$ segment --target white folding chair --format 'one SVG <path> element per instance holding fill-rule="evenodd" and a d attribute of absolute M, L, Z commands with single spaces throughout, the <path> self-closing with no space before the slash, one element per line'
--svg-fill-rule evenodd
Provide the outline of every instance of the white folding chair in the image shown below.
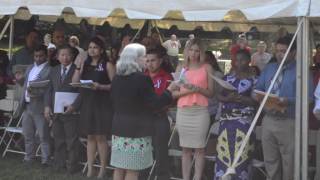
<path fill-rule="evenodd" d="M 10 122 L 6 128 L 5 127 L 5 131 L 4 135 L 8 135 L 9 136 L 9 140 L 3 153 L 2 152 L 2 157 L 4 157 L 7 153 L 8 152 L 16 153 L 21 154 L 26 154 L 24 150 L 22 149 L 18 149 L 14 147 L 18 144 L 18 141 L 14 139 L 18 136 L 16 135 L 23 135 L 22 133 L 22 129 L 21 125 L 23 116 L 23 114 L 22 114 L 16 126 L 11 126 L 12 120 Z M 36 156 L 40 156 L 41 155 L 40 151 L 40 146 L 39 144 L 36 150 Z M 2 142 L 5 137 L 3 135 Z"/>
<path fill-rule="evenodd" d="M 85 138 L 79 138 L 79 140 L 82 146 L 86 149 L 87 143 L 87 139 Z M 80 162 L 80 164 L 84 166 L 82 170 L 82 171 L 84 174 L 88 166 L 87 160 L 86 162 Z M 115 168 L 108 165 L 105 168 L 112 170 L 116 169 Z M 101 165 L 96 163 L 92 166 L 97 167 L 99 167 L 100 169 Z M 108 148 L 109 147 L 111 147 L 111 141 L 107 141 Z M 96 156 L 96 161 L 98 160 L 97 157 L 98 159 L 98 154 L 96 151 L 95 158 Z"/>
<path fill-rule="evenodd" d="M 4 141 L 5 136 L 7 135 L 9 136 L 9 140 L 3 153 L 2 156 L 3 157 L 5 156 L 7 152 L 11 152 L 15 153 L 24 154 L 24 151 L 20 150 L 17 150 L 11 146 L 13 142 L 15 146 L 17 143 L 17 141 L 15 139 L 16 135 L 19 134 L 21 135 L 22 134 L 22 130 L 21 123 L 23 116 L 23 114 L 22 114 L 18 121 L 16 126 L 11 126 L 12 122 L 12 118 L 5 129 L 3 137 L 1 140 L 2 141 Z"/>
<path fill-rule="evenodd" d="M 6 128 L 10 126 L 12 123 L 13 119 L 13 115 L 16 110 L 18 106 L 18 101 L 15 101 L 13 98 L 13 97 L 14 90 L 7 90 L 7 97 L 4 99 L 0 100 L 0 111 L 2 111 L 5 117 L 7 117 L 9 120 L 7 124 L 3 126 L 0 127 L 0 130 L 2 134 L 0 134 L 0 145 L 4 144 L 5 146 L 7 143 L 5 140 L 6 132 Z"/>

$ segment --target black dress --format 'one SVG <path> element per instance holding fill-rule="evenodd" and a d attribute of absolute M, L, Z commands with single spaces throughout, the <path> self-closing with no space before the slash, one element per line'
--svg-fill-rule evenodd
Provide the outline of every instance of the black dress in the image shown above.
<path fill-rule="evenodd" d="M 110 92 L 108 91 L 87 89 L 85 88 L 81 88 L 80 93 L 80 97 L 81 101 L 80 106 L 80 120 L 79 124 L 80 128 L 80 134 L 85 135 L 110 135 L 112 118 L 113 114 L 110 97 Z M 106 61 L 101 61 L 95 66 L 91 66 L 91 60 L 87 59 L 84 65 L 83 72 L 81 78 L 83 80 L 92 80 L 95 82 L 106 85 L 111 83 L 110 79 L 109 79 L 106 67 Z"/>

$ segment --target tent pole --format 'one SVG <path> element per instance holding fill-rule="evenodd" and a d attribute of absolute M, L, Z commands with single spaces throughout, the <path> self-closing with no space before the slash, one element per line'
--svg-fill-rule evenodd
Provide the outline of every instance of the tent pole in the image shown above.
<path fill-rule="evenodd" d="M 10 61 L 11 61 L 13 53 L 12 52 L 13 45 L 14 31 L 14 15 L 11 15 L 10 18 L 11 19 L 10 30 L 9 46 L 9 57 Z"/>
<path fill-rule="evenodd" d="M 11 18 L 9 18 L 2 30 L 0 34 L 0 40 L 3 38 L 4 34 L 8 28 L 11 21 Z"/>
<path fill-rule="evenodd" d="M 301 144 L 301 120 L 300 122 L 301 116 L 301 70 L 302 62 L 298 60 L 301 59 L 302 53 L 302 47 L 301 41 L 302 43 L 301 29 L 297 37 L 297 49 L 296 60 L 297 58 L 296 67 L 296 98 L 295 111 L 296 109 L 295 116 L 295 130 L 294 147 L 295 145 L 294 152 L 294 180 L 300 180 L 301 170 L 300 172 L 301 158 L 300 160 L 301 147 L 300 142 Z M 298 18 L 298 24 L 300 23 L 301 19 L 302 18 Z"/>
<path fill-rule="evenodd" d="M 302 17 L 303 24 L 302 31 L 302 58 L 298 60 L 302 61 L 302 82 L 301 87 L 302 93 L 301 91 L 302 103 L 301 113 L 302 115 L 302 147 L 302 180 L 308 180 L 308 126 L 309 104 L 309 53 L 309 21 L 307 17 Z"/>
<path fill-rule="evenodd" d="M 153 23 L 154 21 L 154 26 L 156 30 L 159 35 L 160 40 L 161 44 L 164 42 L 163 38 L 157 25 L 157 23 L 154 19 Z"/>
<path fill-rule="evenodd" d="M 140 29 L 139 28 L 137 32 L 131 40 L 130 42 L 133 43 L 136 39 L 140 33 L 143 28 L 143 25 Z"/>

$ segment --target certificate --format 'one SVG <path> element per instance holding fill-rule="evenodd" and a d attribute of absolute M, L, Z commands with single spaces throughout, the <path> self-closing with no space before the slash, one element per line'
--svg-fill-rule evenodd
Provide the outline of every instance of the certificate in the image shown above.
<path fill-rule="evenodd" d="M 64 113 L 66 107 L 70 105 L 74 102 L 77 97 L 79 93 L 63 92 L 56 92 L 55 95 L 54 109 L 54 113 Z"/>

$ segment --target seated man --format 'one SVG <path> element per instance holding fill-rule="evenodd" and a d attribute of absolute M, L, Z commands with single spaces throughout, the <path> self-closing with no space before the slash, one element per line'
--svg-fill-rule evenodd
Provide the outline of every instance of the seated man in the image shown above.
<path fill-rule="evenodd" d="M 78 117 L 79 116 L 65 113 L 63 114 L 56 114 L 52 117 L 52 110 L 54 106 L 55 96 L 56 92 L 69 92 L 74 93 L 78 91 L 69 84 L 72 82 L 72 76 L 77 67 L 72 63 L 73 57 L 72 53 L 72 49 L 69 45 L 64 45 L 59 48 L 57 52 L 57 57 L 60 63 L 60 65 L 53 67 L 49 76 L 49 86 L 45 95 L 45 117 L 48 121 L 53 120 L 53 124 L 52 129 L 54 138 L 55 146 L 54 158 L 55 160 L 55 166 L 56 170 L 62 170 L 66 166 L 67 158 L 69 163 L 67 167 L 69 173 L 73 173 L 76 171 L 76 167 L 78 158 L 77 148 L 78 148 L 77 121 Z"/>
<path fill-rule="evenodd" d="M 22 94 L 17 112 L 20 115 L 23 110 L 22 128 L 25 141 L 25 151 L 26 153 L 24 159 L 25 162 L 30 162 L 34 159 L 35 155 L 35 141 L 36 131 L 40 138 L 41 156 L 41 162 L 43 166 L 47 166 L 49 161 L 49 127 L 47 122 L 44 117 L 44 95 L 47 87 L 36 87 L 30 86 L 30 83 L 35 82 L 47 80 L 51 69 L 47 62 L 47 50 L 46 46 L 42 45 L 34 49 L 34 63 L 27 68 L 25 77 L 26 77 L 23 88 Z"/>

